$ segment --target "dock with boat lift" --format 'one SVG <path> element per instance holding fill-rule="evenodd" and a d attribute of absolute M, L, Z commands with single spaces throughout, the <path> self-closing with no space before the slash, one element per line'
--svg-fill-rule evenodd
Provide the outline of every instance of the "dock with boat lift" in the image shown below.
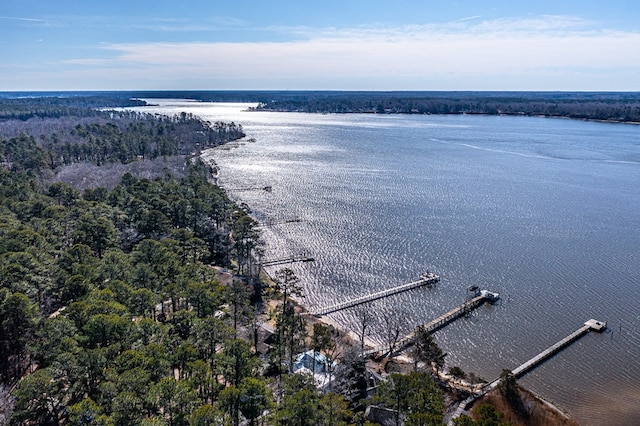
<path fill-rule="evenodd" d="M 422 326 L 426 332 L 431 333 L 436 331 L 458 318 L 467 314 L 485 302 L 489 302 L 493 303 L 499 299 L 499 293 L 492 292 L 488 290 L 479 290 L 473 298 L 456 307 L 426 324 Z M 396 345 L 398 351 L 412 344 L 415 339 L 415 330 L 399 340 Z M 383 353 L 388 350 L 387 345 L 382 345 L 364 352 L 364 355 L 371 355 L 377 353 Z"/>
<path fill-rule="evenodd" d="M 412 289 L 437 283 L 441 279 L 438 275 L 429 271 L 421 275 L 419 280 L 394 287 L 381 291 L 359 297 L 320 309 L 311 313 L 311 315 L 318 317 L 353 307 L 376 300 L 407 291 Z"/>

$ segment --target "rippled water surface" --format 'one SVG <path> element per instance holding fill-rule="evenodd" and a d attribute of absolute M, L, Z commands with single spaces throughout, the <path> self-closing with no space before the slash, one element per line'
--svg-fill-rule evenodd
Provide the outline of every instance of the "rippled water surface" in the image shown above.
<path fill-rule="evenodd" d="M 470 318 L 458 320 L 434 335 L 447 355 L 447 366 L 455 365 L 491 380 L 505 368 L 514 368 L 593 318 L 609 322 L 609 332 L 587 335 L 521 379 L 521 383 L 570 412 L 582 424 L 640 425 L 640 130 L 639 126 L 524 117 L 365 115 L 320 115 L 289 113 L 243 112 L 247 105 L 162 101 L 159 107 L 144 110 L 165 113 L 188 111 L 210 120 L 239 121 L 253 142 L 245 141 L 212 150 L 206 154 L 220 165 L 220 182 L 234 198 L 247 202 L 260 222 L 276 222 L 264 229 L 267 259 L 304 253 L 315 257 L 314 263 L 291 265 L 304 282 L 307 306 L 316 308 L 417 279 L 428 267 L 442 276 L 441 282 L 433 289 L 418 289 L 370 304 L 377 313 L 393 312 L 406 319 L 406 332 L 462 303 L 471 284 L 502 293 L 502 303 L 477 309 Z M 333 319 L 347 326 L 353 322 L 353 310 L 333 314 Z M 273 192 L 235 190 L 272 185 Z M 371 338 L 379 340 L 379 329 Z"/>

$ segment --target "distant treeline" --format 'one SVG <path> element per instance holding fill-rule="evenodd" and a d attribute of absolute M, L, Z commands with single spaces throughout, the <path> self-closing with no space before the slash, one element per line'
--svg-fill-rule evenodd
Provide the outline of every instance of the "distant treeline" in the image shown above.
<path fill-rule="evenodd" d="M 125 163 L 136 160 L 187 154 L 243 137 L 244 133 L 241 124 L 219 122 L 211 123 L 185 113 L 172 117 L 144 114 L 128 111 L 104 110 L 110 108 L 144 104 L 144 102 L 118 98 L 100 97 L 78 97 L 62 98 L 46 97 L 40 98 L 0 99 L 0 162 L 16 170 L 30 170 L 55 169 L 60 166 L 84 162 L 89 162 L 97 165 L 116 162 Z"/>
<path fill-rule="evenodd" d="M 74 96 L 70 97 L 48 96 L 43 97 L 25 97 L 0 99 L 0 120 L 16 119 L 21 120 L 27 120 L 31 118 L 50 118 L 73 117 L 104 116 L 97 108 L 108 108 L 142 106 L 146 105 L 146 102 L 139 100 L 116 97 L 104 96 L 90 96 L 84 97 Z"/>
<path fill-rule="evenodd" d="M 368 113 L 391 114 L 459 114 L 512 115 L 558 117 L 591 120 L 600 120 L 616 122 L 640 122 L 640 94 L 634 93 L 521 93 L 493 93 L 487 94 L 475 93 L 421 94 L 408 92 L 395 94 L 389 93 L 378 94 L 374 93 L 367 94 L 359 93 L 352 95 L 346 93 L 342 95 L 297 97 L 286 99 L 275 99 L 260 103 L 256 109 L 274 111 L 293 111 L 315 113 Z"/>
<path fill-rule="evenodd" d="M 117 92 L 64 92 L 0 93 L 0 105 L 5 102 L 1 98 L 16 97 L 48 97 L 61 108 L 67 103 L 71 105 L 80 98 L 104 104 L 108 100 L 117 103 L 127 102 L 129 106 L 143 101 L 135 99 L 151 99 L 155 98 L 186 99 L 211 102 L 249 102 L 258 104 L 257 109 L 273 111 L 293 111 L 315 113 L 391 113 L 414 114 L 470 114 L 542 116 L 618 122 L 640 122 L 640 92 L 519 92 L 507 91 L 485 92 L 463 91 L 392 91 L 388 92 L 372 91 L 127 91 Z M 0 107 L 0 118 L 4 116 Z M 23 98 L 14 101 L 25 102 Z"/>

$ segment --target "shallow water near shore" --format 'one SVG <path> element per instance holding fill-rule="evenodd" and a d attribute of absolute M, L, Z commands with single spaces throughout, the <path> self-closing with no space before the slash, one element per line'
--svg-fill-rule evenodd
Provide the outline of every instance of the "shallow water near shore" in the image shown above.
<path fill-rule="evenodd" d="M 407 332 L 464 302 L 470 284 L 501 293 L 501 303 L 479 307 L 470 317 L 457 320 L 434 335 L 447 355 L 446 362 L 491 380 L 505 368 L 512 369 L 580 327 L 590 317 L 608 322 L 608 333 L 590 333 L 523 377 L 519 382 L 568 411 L 584 425 L 634 425 L 640 423 L 640 209 L 640 126 L 541 118 L 490 116 L 328 115 L 244 111 L 248 105 L 161 101 L 159 106 L 133 109 L 168 114 L 187 111 L 209 120 L 238 121 L 256 142 L 240 141 L 204 153 L 220 166 L 219 183 L 237 200 L 247 203 L 263 227 L 267 260 L 308 253 L 316 261 L 289 265 L 302 279 L 305 291 L 304 304 L 313 309 L 411 281 L 429 268 L 443 277 L 436 287 L 417 289 L 366 305 L 379 317 L 388 312 L 404 318 Z M 354 322 L 354 309 L 332 314 L 331 319 L 348 327 Z M 382 326 L 375 327 L 371 339 L 382 341 Z M 244 190 L 272 185 L 272 191 Z"/>

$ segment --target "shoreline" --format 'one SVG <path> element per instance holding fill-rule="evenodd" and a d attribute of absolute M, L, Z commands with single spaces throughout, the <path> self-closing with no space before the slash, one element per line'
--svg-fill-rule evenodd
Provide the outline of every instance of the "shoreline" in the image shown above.
<path fill-rule="evenodd" d="M 523 401 L 534 405 L 528 409 L 537 416 L 554 419 L 553 424 L 560 424 L 568 426 L 578 426 L 577 422 L 568 410 L 560 407 L 543 396 L 528 388 L 518 385 L 519 392 Z M 447 384 L 443 388 L 444 393 L 456 401 L 447 407 L 445 413 L 446 424 L 451 424 L 451 416 L 465 399 L 456 396 L 459 392 L 474 394 L 480 391 L 487 382 L 473 383 L 465 379 L 459 379 L 443 371 L 434 370 L 433 367 L 429 370 L 442 382 Z M 352 331 L 342 324 L 325 316 L 318 317 L 311 315 L 307 306 L 299 299 L 295 297 L 292 301 L 300 312 L 308 328 L 312 327 L 314 323 L 320 323 L 336 330 L 341 342 L 347 347 L 356 347 L 359 343 L 360 338 Z M 385 357 L 377 360 L 367 356 L 367 369 L 380 374 L 384 377 L 389 374 L 399 372 L 403 374 L 412 369 L 414 360 L 404 349 L 391 358 Z M 498 409 L 504 401 L 503 397 L 495 389 L 474 400 L 462 414 L 471 417 L 474 407 L 487 403 L 494 405 Z M 513 418 L 514 413 L 508 410 L 502 414 L 516 425 L 536 425 L 536 423 L 529 423 Z M 380 345 L 368 337 L 364 338 L 365 349 L 371 349 Z M 262 271 L 271 282 L 271 275 L 262 267 Z M 386 370 L 390 366 L 397 367 L 392 371 Z M 474 376 L 474 372 L 470 370 L 467 374 Z M 279 303 L 278 299 L 274 299 L 275 303 Z M 498 399 L 498 403 L 490 402 Z"/>
<path fill-rule="evenodd" d="M 405 115 L 409 116 L 414 115 L 449 116 L 474 115 L 478 116 L 497 117 L 503 116 L 508 117 L 543 118 L 550 119 L 563 119 L 608 124 L 622 124 L 636 126 L 640 126 L 640 121 L 632 120 L 623 120 L 599 118 L 575 117 L 564 115 L 551 115 L 528 113 L 520 113 L 516 112 L 512 113 L 500 112 L 502 113 L 476 112 L 437 113 L 426 112 L 424 113 L 416 112 L 384 112 L 352 110 L 335 112 L 331 111 L 307 111 L 300 109 L 273 109 L 269 108 L 261 109 L 250 109 L 247 111 L 260 112 L 287 113 L 316 114 L 327 114 L 344 115 L 353 114 L 388 115 Z"/>
<path fill-rule="evenodd" d="M 547 419 L 552 419 L 552 423 L 544 424 L 561 424 L 567 426 L 578 426 L 577 422 L 568 410 L 562 408 L 541 395 L 528 388 L 518 385 L 519 392 L 522 400 L 530 404 L 529 410 L 530 414 Z M 453 404 L 446 407 L 445 413 L 446 424 L 451 424 L 451 416 L 464 400 L 458 393 L 474 394 L 480 391 L 487 382 L 473 383 L 465 379 L 459 379 L 443 371 L 436 370 L 432 366 L 429 370 L 440 382 L 447 384 L 441 388 L 444 393 L 454 400 Z M 359 343 L 359 337 L 344 325 L 326 316 L 313 316 L 306 305 L 299 298 L 291 298 L 292 301 L 303 316 L 308 328 L 312 327 L 314 323 L 320 323 L 337 331 L 345 347 L 356 347 Z M 374 371 L 384 377 L 392 373 L 400 372 L 404 374 L 413 367 L 414 361 L 404 349 L 391 358 L 385 357 L 378 360 L 368 357 L 366 362 L 368 370 Z M 523 425 L 536 425 L 517 418 L 521 415 L 504 407 L 504 398 L 495 389 L 475 399 L 462 414 L 471 417 L 474 407 L 487 403 L 493 405 L 503 413 L 505 419 L 516 422 L 508 424 Z M 371 349 L 380 345 L 366 336 L 363 340 L 366 348 Z M 265 275 L 268 281 L 272 282 L 271 275 L 262 267 L 260 273 Z M 388 366 L 396 366 L 392 372 L 388 370 Z M 266 304 L 267 314 L 271 305 Z M 474 371 L 470 371 L 466 374 L 475 375 Z M 279 303 L 278 299 L 274 299 L 275 303 Z"/>
<path fill-rule="evenodd" d="M 310 314 L 310 308 L 304 304 L 304 300 L 297 298 L 291 298 L 300 311 L 308 325 L 315 323 L 321 323 L 336 330 L 344 342 L 344 347 L 354 347 L 359 345 L 360 338 L 344 324 L 325 316 L 316 317 Z M 573 416 L 566 410 L 559 407 L 542 396 L 527 388 L 520 387 L 521 391 L 541 407 L 545 407 L 555 415 L 567 422 L 575 422 Z M 435 372 L 438 378 L 446 384 L 448 394 L 458 391 L 473 393 L 482 385 L 469 383 L 465 380 L 457 379 L 443 372 Z M 382 360 L 373 360 L 368 358 L 367 365 L 374 366 L 377 373 L 384 371 L 383 376 L 395 371 L 387 371 L 386 357 Z M 394 356 L 392 364 L 397 365 L 403 364 L 412 365 L 414 361 L 403 351 Z M 380 345 L 369 337 L 364 337 L 365 348 L 374 348 Z M 271 275 L 264 267 L 260 266 L 259 273 L 267 278 L 267 282 L 273 282 Z M 472 403 L 469 410 L 463 413 L 469 415 L 473 407 L 480 404 L 486 396 L 482 396 Z M 213 167 L 217 167 L 215 160 L 212 155 L 207 162 Z M 449 409 L 455 409 L 464 399 L 459 399 Z M 230 143 L 242 144 L 243 138 L 232 141 Z M 217 174 L 213 174 L 210 178 L 217 184 Z M 270 304 L 266 303 L 265 308 L 268 316 Z M 474 371 L 469 371 L 468 374 L 474 375 Z M 274 299 L 277 304 L 278 299 Z"/>
<path fill-rule="evenodd" d="M 546 412 L 553 418 L 559 421 L 564 425 L 574 426 L 578 423 L 567 410 L 560 407 L 546 398 L 528 388 L 518 385 L 519 390 L 522 399 L 528 401 L 536 406 L 529 410 L 538 414 Z M 485 384 L 480 383 L 472 383 L 464 379 L 458 379 L 443 371 L 438 371 L 431 368 L 430 370 L 438 379 L 446 384 L 445 393 L 451 397 L 458 392 L 467 392 L 471 394 L 478 392 Z M 316 317 L 309 314 L 308 308 L 297 299 L 293 302 L 301 309 L 304 314 L 305 321 L 312 324 L 317 322 L 336 329 L 346 337 L 346 344 L 352 347 L 358 344 L 359 338 L 350 330 L 340 323 L 325 316 Z M 387 371 L 387 356 L 380 360 L 374 360 L 369 357 L 366 362 L 370 369 L 375 369 L 377 374 L 382 374 L 383 377 L 396 371 Z M 404 350 L 399 352 L 391 359 L 391 363 L 402 370 L 402 365 L 413 365 L 414 361 Z M 461 413 L 470 417 L 474 407 L 485 403 L 486 399 L 496 398 L 498 392 L 494 390 L 478 398 L 472 402 L 468 410 Z M 462 398 L 447 408 L 446 418 L 457 409 L 464 399 Z M 373 348 L 379 345 L 365 336 L 365 348 Z M 511 413 L 503 413 L 505 417 L 514 415 Z M 474 375 L 473 370 L 466 373 Z"/>

